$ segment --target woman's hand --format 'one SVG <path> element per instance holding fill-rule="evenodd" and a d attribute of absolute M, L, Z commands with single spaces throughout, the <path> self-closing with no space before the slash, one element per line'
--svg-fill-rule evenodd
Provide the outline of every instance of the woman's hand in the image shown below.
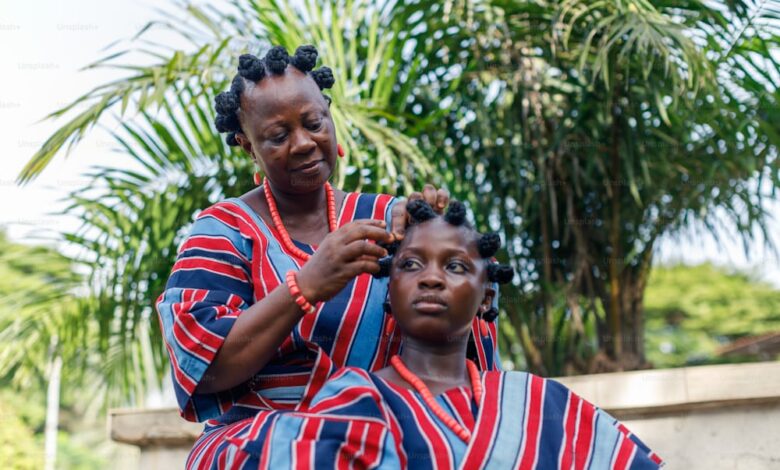
<path fill-rule="evenodd" d="M 386 224 L 383 220 L 363 219 L 351 222 L 328 234 L 308 261 L 297 275 L 297 282 L 303 296 L 311 303 L 329 300 L 344 288 L 348 282 L 363 273 L 375 273 L 379 271 L 378 259 L 388 255 L 387 250 L 370 241 L 389 243 L 393 241 L 392 235 L 386 231 Z"/>
<path fill-rule="evenodd" d="M 404 238 L 406 226 L 408 225 L 408 215 L 406 209 L 407 202 L 418 199 L 422 199 L 430 205 L 436 213 L 441 214 L 449 203 L 449 192 L 445 189 L 441 188 L 437 190 L 432 184 L 426 184 L 422 192 L 414 192 L 409 195 L 408 199 L 399 201 L 394 205 L 391 215 L 391 231 L 397 241 Z"/>

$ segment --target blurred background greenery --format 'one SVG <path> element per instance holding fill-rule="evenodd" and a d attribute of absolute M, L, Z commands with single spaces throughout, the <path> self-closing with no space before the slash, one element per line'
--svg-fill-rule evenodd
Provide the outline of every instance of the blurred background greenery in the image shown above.
<path fill-rule="evenodd" d="M 126 78 L 102 84 L 51 113 L 60 126 L 41 146 L 18 177 L 21 185 L 45 171 L 50 161 L 74 149 L 94 125 L 118 121 L 113 137 L 118 154 L 111 163 L 89 171 L 90 184 L 69 194 L 67 213 L 81 219 L 81 228 L 60 235 L 78 254 L 67 257 L 50 248 L 19 245 L 1 237 L 0 380 L 5 394 L 23 394 L 60 411 L 49 417 L 49 428 L 66 431 L 60 441 L 58 466 L 69 467 L 69 459 L 84 461 L 77 468 L 105 465 L 95 442 L 71 440 L 77 428 L 102 416 L 107 406 L 142 406 L 166 386 L 167 360 L 152 304 L 163 288 L 179 244 L 196 212 L 221 199 L 251 188 L 251 160 L 223 143 L 213 126 L 212 98 L 228 86 L 241 52 L 263 53 L 274 43 L 293 51 L 300 44 L 315 44 L 322 64 L 334 69 L 333 114 L 339 139 L 348 152 L 333 180 L 343 189 L 404 194 L 428 181 L 449 188 L 453 197 L 469 203 L 479 228 L 499 231 L 506 243 L 498 258 L 513 263 L 520 276 L 501 293 L 500 342 L 505 366 L 549 376 L 776 358 L 771 350 L 732 347 L 780 330 L 780 291 L 747 275 L 712 266 L 653 266 L 659 239 L 696 227 L 715 235 L 722 226 L 734 227 L 746 245 L 770 242 L 765 202 L 774 200 L 778 181 L 780 1 L 556 1 L 478 0 L 369 2 L 358 0 L 282 2 L 271 0 L 237 0 L 226 4 L 173 3 L 131 41 L 112 47 L 107 57 L 87 67 L 124 70 Z M 4 431 L 20 466 L 40 464 L 46 409 L 20 411 L 10 398 L 0 410 L 17 431 Z M 188 47 L 178 48 L 146 39 L 159 27 L 179 34 Z"/>

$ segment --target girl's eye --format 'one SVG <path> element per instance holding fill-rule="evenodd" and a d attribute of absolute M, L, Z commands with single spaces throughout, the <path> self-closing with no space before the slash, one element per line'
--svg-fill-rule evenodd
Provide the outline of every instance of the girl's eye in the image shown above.
<path fill-rule="evenodd" d="M 420 264 L 416 261 L 411 259 L 406 259 L 408 260 L 403 260 L 400 265 L 400 268 L 405 270 L 414 268 L 415 267 Z"/>
<path fill-rule="evenodd" d="M 448 266 L 452 271 L 458 274 L 464 273 L 467 271 L 467 267 L 461 262 L 450 262 Z"/>

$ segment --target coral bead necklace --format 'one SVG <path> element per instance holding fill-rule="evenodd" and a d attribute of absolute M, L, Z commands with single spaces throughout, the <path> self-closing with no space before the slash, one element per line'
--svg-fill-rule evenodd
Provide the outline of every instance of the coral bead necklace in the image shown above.
<path fill-rule="evenodd" d="M 297 247 L 293 242 L 289 234 L 283 224 L 273 195 L 267 178 L 264 178 L 263 184 L 264 192 L 273 223 L 280 235 L 284 246 L 297 257 L 306 261 L 310 258 L 310 255 Z M 328 215 L 329 231 L 332 232 L 337 228 L 335 196 L 330 183 L 326 182 L 325 187 Z"/>
<path fill-rule="evenodd" d="M 433 413 L 437 417 L 463 441 L 467 443 L 470 439 L 471 433 L 459 423 L 440 406 L 428 388 L 422 380 L 407 368 L 401 359 L 397 354 L 390 359 L 391 364 L 398 374 L 418 392 L 422 397 L 424 402 Z M 476 403 L 480 403 L 483 391 L 482 388 L 479 371 L 474 363 L 470 360 L 466 360 L 467 369 L 471 382 L 473 396 Z"/>

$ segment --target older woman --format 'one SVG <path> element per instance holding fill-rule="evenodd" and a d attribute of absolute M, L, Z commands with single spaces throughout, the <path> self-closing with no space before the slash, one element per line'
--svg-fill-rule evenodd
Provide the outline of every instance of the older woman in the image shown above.
<path fill-rule="evenodd" d="M 321 91 L 333 85 L 332 71 L 325 67 L 313 70 L 318 52 L 311 46 L 302 46 L 290 58 L 282 47 L 273 47 L 263 59 L 243 54 L 230 90 L 216 96 L 217 127 L 230 145 L 241 145 L 265 176 L 263 181 L 255 173 L 257 188 L 239 197 L 219 202 L 200 213 L 182 247 L 164 292 L 156 304 L 171 362 L 174 387 L 183 418 L 193 421 L 206 421 L 206 428 L 191 453 L 189 466 L 205 468 L 222 466 L 232 449 L 227 440 L 249 433 L 261 409 L 297 409 L 317 367 L 317 357 L 306 345 L 313 343 L 327 353 L 334 366 L 354 366 L 371 371 L 381 369 L 399 348 L 394 325 L 383 312 L 388 280 L 371 277 L 380 269 L 378 260 L 388 254 L 381 245 L 402 238 L 406 219 L 405 203 L 387 195 L 347 193 L 328 184 L 341 149 L 337 142 L 327 97 Z M 484 371 L 496 368 L 496 324 L 473 324 L 472 356 Z M 409 199 L 422 198 L 441 211 L 448 203 L 448 193 L 429 186 Z"/>

